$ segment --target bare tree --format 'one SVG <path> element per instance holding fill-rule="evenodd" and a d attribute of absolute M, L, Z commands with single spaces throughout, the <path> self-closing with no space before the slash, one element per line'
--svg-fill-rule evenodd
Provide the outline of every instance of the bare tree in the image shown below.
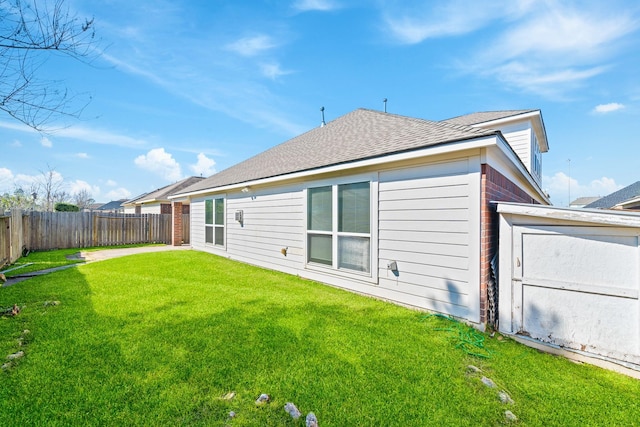
<path fill-rule="evenodd" d="M 73 199 L 74 204 L 78 206 L 81 210 L 87 208 L 96 201 L 92 197 L 91 193 L 86 189 L 82 189 L 73 194 Z"/>
<path fill-rule="evenodd" d="M 60 199 L 69 198 L 65 190 L 64 192 L 64 181 L 62 177 L 55 169 L 50 166 L 49 165 L 47 171 L 40 171 L 41 174 L 37 181 L 38 194 L 43 200 L 43 206 L 45 211 L 53 211 L 54 205 L 56 202 L 65 201 Z"/>
<path fill-rule="evenodd" d="M 53 119 L 61 116 L 78 117 L 86 105 L 85 101 L 78 106 L 77 97 L 71 94 L 61 82 L 43 80 L 38 77 L 38 71 L 52 54 L 61 54 L 83 62 L 88 62 L 95 57 L 94 18 L 81 20 L 71 13 L 62 0 L 0 0 L 0 109 L 14 118 L 37 130 L 42 130 Z"/>

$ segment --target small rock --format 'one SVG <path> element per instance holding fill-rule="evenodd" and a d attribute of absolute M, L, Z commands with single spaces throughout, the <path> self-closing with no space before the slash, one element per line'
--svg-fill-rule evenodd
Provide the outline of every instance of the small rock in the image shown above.
<path fill-rule="evenodd" d="M 292 418 L 297 419 L 301 416 L 301 413 L 295 405 L 294 403 L 288 402 L 284 405 L 284 409 Z"/>
<path fill-rule="evenodd" d="M 496 388 L 497 386 L 492 380 L 488 378 L 483 376 L 481 379 L 482 383 L 486 385 L 487 387 L 492 388 Z"/>
<path fill-rule="evenodd" d="M 2 371 L 3 370 L 5 370 L 11 367 L 11 363 L 9 362 L 5 363 L 1 366 Z"/>
<path fill-rule="evenodd" d="M 234 411 L 230 411 L 229 414 L 229 418 L 235 418 L 236 414 Z"/>
<path fill-rule="evenodd" d="M 499 400 L 504 404 L 514 404 L 514 402 L 508 394 L 504 391 L 500 391 L 498 394 Z"/>
<path fill-rule="evenodd" d="M 270 398 L 268 394 L 261 394 L 258 398 L 255 403 L 258 404 L 264 404 L 269 402 Z"/>
<path fill-rule="evenodd" d="M 470 373 L 477 373 L 481 372 L 481 369 L 473 365 L 468 365 L 467 368 L 467 372 Z"/>
<path fill-rule="evenodd" d="M 28 335 L 30 332 L 30 330 L 26 329 L 24 330 L 23 330 L 22 334 L 24 335 Z"/>
<path fill-rule="evenodd" d="M 313 412 L 310 412 L 306 417 L 305 424 L 306 422 L 306 427 L 318 427 L 318 422 L 317 418 Z"/>
<path fill-rule="evenodd" d="M 234 392 L 230 392 L 222 396 L 222 399 L 225 400 L 231 400 L 235 397 L 236 393 Z"/>
<path fill-rule="evenodd" d="M 9 360 L 13 360 L 21 358 L 24 356 L 24 352 L 22 351 L 18 351 L 18 352 L 8 355 L 7 358 Z"/>
<path fill-rule="evenodd" d="M 518 420 L 517 417 L 510 411 L 508 410 L 504 412 L 505 416 L 505 417 L 508 422 L 515 422 Z"/>
<path fill-rule="evenodd" d="M 60 301 L 46 301 L 43 303 L 44 307 L 52 306 L 56 306 L 60 305 Z"/>

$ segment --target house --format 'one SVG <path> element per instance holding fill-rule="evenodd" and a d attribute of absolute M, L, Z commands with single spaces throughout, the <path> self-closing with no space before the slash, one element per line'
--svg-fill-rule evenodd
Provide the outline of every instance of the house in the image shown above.
<path fill-rule="evenodd" d="M 603 197 L 585 206 L 585 208 L 610 209 L 640 210 L 640 181 L 639 181 Z"/>
<path fill-rule="evenodd" d="M 190 186 L 204 179 L 203 177 L 192 176 L 172 184 L 162 187 L 151 192 L 140 195 L 123 203 L 125 213 L 130 214 L 172 214 L 172 209 L 171 202 L 168 197 L 179 192 L 185 188 Z M 189 214 L 189 204 L 182 204 L 182 213 Z"/>
<path fill-rule="evenodd" d="M 491 261 L 497 251 L 497 215 L 491 200 L 549 204 L 549 200 L 541 188 L 541 154 L 548 150 L 547 138 L 540 110 L 517 110 L 470 114 L 442 121 L 431 121 L 363 109 L 358 109 L 268 150 L 199 182 L 170 197 L 177 211 L 183 203 L 191 203 L 191 246 L 195 249 L 315 280 L 334 286 L 421 309 L 427 309 L 463 318 L 482 326 L 495 314 L 495 282 L 492 278 Z M 174 241 L 180 242 L 182 219 L 174 215 Z"/>
<path fill-rule="evenodd" d="M 594 202 L 600 199 L 599 195 L 598 197 L 580 197 L 570 202 L 569 207 L 572 208 L 582 208 L 589 204 Z"/>
<path fill-rule="evenodd" d="M 99 202 L 95 203 L 92 203 L 88 205 L 84 208 L 81 210 L 84 212 L 91 212 L 97 210 L 105 204 L 104 202 Z"/>
<path fill-rule="evenodd" d="M 125 199 L 121 199 L 119 200 L 111 201 L 100 206 L 94 209 L 94 211 L 105 213 L 124 213 L 124 208 L 121 204 L 127 200 Z"/>

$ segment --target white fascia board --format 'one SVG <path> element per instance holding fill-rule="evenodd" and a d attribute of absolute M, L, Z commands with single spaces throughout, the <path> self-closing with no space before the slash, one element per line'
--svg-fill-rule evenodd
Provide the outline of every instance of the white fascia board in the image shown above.
<path fill-rule="evenodd" d="M 527 181 L 537 192 L 542 199 L 544 201 L 551 206 L 551 202 L 549 198 L 544 192 L 539 185 L 533 178 L 531 174 L 527 169 L 520 158 L 516 155 L 512 147 L 508 143 L 503 136 L 497 140 L 501 141 L 497 145 L 508 158 L 512 164 L 514 164 L 520 173 Z"/>
<path fill-rule="evenodd" d="M 143 204 L 148 203 L 160 203 L 165 200 L 153 199 L 148 199 L 146 200 L 142 200 L 137 203 Z"/>
<path fill-rule="evenodd" d="M 614 206 L 614 208 L 624 208 L 624 207 L 629 205 L 633 205 L 637 203 L 640 203 L 640 196 L 638 197 L 632 198 L 625 201 L 619 203 Z"/>
<path fill-rule="evenodd" d="M 394 154 L 384 155 L 374 158 L 340 164 L 266 178 L 218 187 L 205 189 L 187 193 L 173 195 L 168 197 L 171 200 L 190 197 L 212 193 L 231 191 L 256 185 L 272 184 L 277 182 L 303 178 L 315 175 L 329 173 L 394 162 L 435 155 L 453 153 L 466 150 L 495 146 L 498 138 L 497 136 L 481 137 L 469 140 L 447 143 L 415 150 Z"/>
<path fill-rule="evenodd" d="M 596 224 L 626 227 L 640 228 L 640 214 L 621 211 L 617 211 L 607 210 L 604 212 L 600 210 L 577 208 L 561 208 L 550 206 L 525 204 L 506 202 L 497 202 L 497 209 L 498 213 L 526 216 L 573 221 Z"/>

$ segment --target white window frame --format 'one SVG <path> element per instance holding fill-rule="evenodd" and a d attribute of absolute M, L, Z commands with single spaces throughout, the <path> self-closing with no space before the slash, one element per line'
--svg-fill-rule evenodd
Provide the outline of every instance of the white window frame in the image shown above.
<path fill-rule="evenodd" d="M 310 182 L 304 190 L 304 228 L 305 232 L 304 245 L 304 260 L 306 269 L 348 277 L 356 279 L 377 282 L 378 274 L 378 214 L 377 210 L 378 202 L 378 174 L 365 174 L 335 179 Z M 354 184 L 368 181 L 370 194 L 369 203 L 369 213 L 370 229 L 368 233 L 338 232 L 339 215 L 338 196 L 338 186 L 346 184 Z M 308 230 L 308 216 L 309 212 L 308 189 L 331 186 L 332 190 L 332 231 Z M 350 237 L 367 237 L 369 241 L 369 272 L 362 272 L 350 269 L 338 267 L 338 237 Z M 332 265 L 309 261 L 309 235 L 332 235 Z"/>
<path fill-rule="evenodd" d="M 532 133 L 533 136 L 532 141 L 532 167 L 533 173 L 537 178 L 541 178 L 542 172 L 542 155 L 536 135 Z"/>
<path fill-rule="evenodd" d="M 227 240 L 226 231 L 226 206 L 227 208 L 226 200 L 226 196 L 222 195 L 213 196 L 205 198 L 204 203 L 204 215 L 205 237 L 205 245 L 213 247 L 226 249 Z M 216 201 L 222 200 L 222 224 L 216 224 Z M 207 210 L 206 206 L 209 201 L 212 203 L 213 223 L 207 223 Z M 222 234 L 223 244 L 216 244 L 216 230 L 222 229 Z M 207 242 L 207 229 L 212 229 L 212 242 Z"/>

